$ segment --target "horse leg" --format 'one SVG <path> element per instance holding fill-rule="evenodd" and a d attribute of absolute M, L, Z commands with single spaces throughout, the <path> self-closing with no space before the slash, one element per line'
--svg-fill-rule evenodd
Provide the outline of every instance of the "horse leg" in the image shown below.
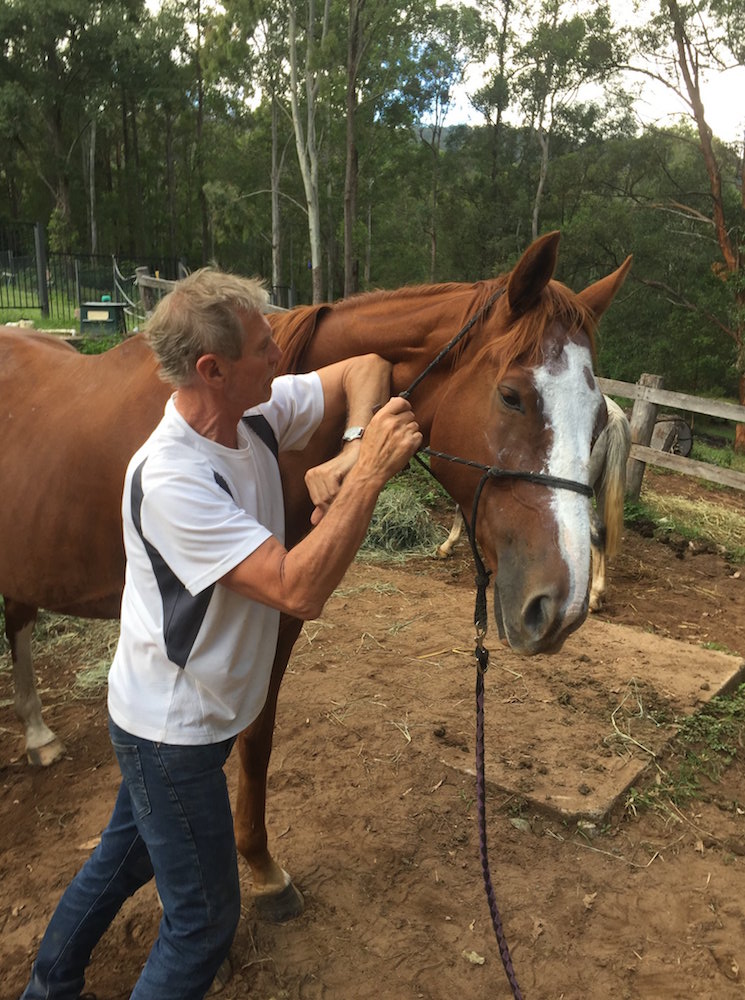
<path fill-rule="evenodd" d="M 293 884 L 290 875 L 274 860 L 269 852 L 265 818 L 267 773 L 271 751 L 279 687 L 293 646 L 302 628 L 302 621 L 282 618 L 278 643 L 267 700 L 259 716 L 237 739 L 240 759 L 239 778 L 234 822 L 237 849 L 250 866 L 253 877 L 253 892 L 257 913 L 264 919 L 277 923 L 291 919 L 302 913 L 304 906 L 303 897 Z"/>
<path fill-rule="evenodd" d="M 455 545 L 456 545 L 460 538 L 464 524 L 463 517 L 460 506 L 456 505 L 453 524 L 448 537 L 445 542 L 440 545 L 436 551 L 436 556 L 442 559 L 449 558 Z"/>
<path fill-rule="evenodd" d="M 36 766 L 48 766 L 58 760 L 65 751 L 64 745 L 52 730 L 47 727 L 42 718 L 41 703 L 35 684 L 31 651 L 31 639 L 37 613 L 37 608 L 16 601 L 5 596 L 5 630 L 10 648 L 14 686 L 14 706 L 16 713 L 25 726 L 26 753 L 29 763 Z"/>
<path fill-rule="evenodd" d="M 601 609 L 604 599 L 606 587 L 606 530 L 603 522 L 594 510 L 591 514 L 591 563 L 592 575 L 589 602 L 589 610 L 593 612 Z"/>

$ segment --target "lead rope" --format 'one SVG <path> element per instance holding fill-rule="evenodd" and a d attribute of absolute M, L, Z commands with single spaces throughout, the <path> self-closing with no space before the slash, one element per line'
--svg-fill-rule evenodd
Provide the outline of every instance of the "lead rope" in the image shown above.
<path fill-rule="evenodd" d="M 480 858 L 486 895 L 501 960 L 515 1000 L 523 1000 L 516 977 L 497 904 L 492 882 L 488 857 L 484 755 L 484 675 L 488 667 L 489 653 L 484 644 L 488 622 L 486 592 L 490 575 L 481 558 L 476 541 L 476 527 L 478 507 L 482 491 L 489 479 L 519 479 L 552 487 L 568 489 L 592 497 L 592 490 L 587 485 L 571 480 L 521 470 L 504 470 L 425 448 L 413 457 L 439 483 L 433 471 L 421 458 L 421 454 L 464 465 L 482 471 L 482 477 L 474 495 L 471 524 L 465 524 L 476 568 L 476 594 L 474 616 L 477 669 L 476 674 L 476 776 Z M 464 336 L 481 315 L 485 313 L 503 292 L 499 288 L 425 368 L 419 376 L 399 396 L 408 400 L 414 389 Z"/>
<path fill-rule="evenodd" d="M 423 449 L 424 453 L 431 454 L 482 469 L 483 474 L 474 495 L 471 523 L 464 522 L 476 569 L 476 593 L 474 613 L 474 623 L 476 631 L 474 655 L 477 661 L 476 678 L 476 746 L 475 752 L 477 808 L 479 839 L 479 851 L 484 887 L 492 923 L 503 967 L 515 1000 L 524 1000 L 516 977 L 493 886 L 488 855 L 488 845 L 486 815 L 486 788 L 484 758 L 484 675 L 488 669 L 489 651 L 484 645 L 488 624 L 488 617 L 486 592 L 491 574 L 485 566 L 478 550 L 475 534 L 475 527 L 478 507 L 482 491 L 488 480 L 501 471 L 475 463 Z M 441 485 L 429 466 L 416 454 L 414 459 Z"/>
<path fill-rule="evenodd" d="M 477 661 L 476 678 L 476 780 L 480 859 L 486 896 L 495 935 L 504 970 L 512 991 L 514 1000 L 522 1000 L 522 994 L 517 980 L 497 903 L 492 881 L 488 855 L 486 812 L 485 754 L 484 725 L 484 675 L 488 669 L 489 652 L 484 645 L 488 624 L 486 590 L 491 576 L 480 556 L 476 542 L 475 529 L 479 500 L 484 486 L 489 478 L 489 472 L 485 472 L 474 495 L 471 523 L 466 528 L 476 567 L 476 596 L 474 613 L 475 637 L 475 656 Z"/>

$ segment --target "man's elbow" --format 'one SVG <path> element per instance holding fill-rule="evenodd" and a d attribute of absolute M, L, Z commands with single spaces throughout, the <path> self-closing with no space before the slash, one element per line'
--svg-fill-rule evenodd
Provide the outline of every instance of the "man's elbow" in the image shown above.
<path fill-rule="evenodd" d="M 303 621 L 313 620 L 321 616 L 325 602 L 325 596 L 321 596 L 310 580 L 310 574 L 304 572 L 300 580 L 295 574 L 288 572 L 286 557 L 282 562 L 280 573 L 285 593 L 282 610 L 286 613 Z M 295 580 L 291 579 L 295 575 Z"/>
<path fill-rule="evenodd" d="M 312 621 L 319 618 L 322 614 L 325 603 L 312 595 L 298 595 L 297 599 L 285 610 L 294 617 L 302 621 Z"/>

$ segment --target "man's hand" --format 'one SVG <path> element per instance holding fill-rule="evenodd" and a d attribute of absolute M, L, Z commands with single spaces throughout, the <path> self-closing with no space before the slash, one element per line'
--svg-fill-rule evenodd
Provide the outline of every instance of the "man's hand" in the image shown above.
<path fill-rule="evenodd" d="M 423 439 L 409 402 L 397 396 L 387 402 L 372 418 L 361 441 L 349 442 L 336 457 L 325 463 L 308 470 L 305 477 L 306 484 L 315 507 L 310 521 L 314 525 L 318 524 L 335 498 L 346 476 L 356 464 L 360 463 L 360 472 L 378 481 L 380 489 L 397 472 L 403 468 L 414 453 L 421 447 Z"/>
<path fill-rule="evenodd" d="M 405 467 L 409 460 L 421 447 L 423 438 L 409 402 L 401 397 L 397 396 L 390 399 L 372 418 L 361 441 L 360 451 L 355 470 L 379 479 L 381 489 L 390 478 Z"/>
<path fill-rule="evenodd" d="M 335 498 L 344 479 L 355 463 L 359 455 L 360 441 L 349 442 L 334 458 L 327 462 L 309 469 L 305 475 L 305 482 L 315 508 L 311 516 L 311 524 L 316 525 L 322 518 Z"/>

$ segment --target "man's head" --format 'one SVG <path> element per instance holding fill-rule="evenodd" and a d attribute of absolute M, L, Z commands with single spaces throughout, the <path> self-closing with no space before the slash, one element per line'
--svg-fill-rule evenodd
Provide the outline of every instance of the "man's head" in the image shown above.
<path fill-rule="evenodd" d="M 263 312 L 268 300 L 268 294 L 260 281 L 233 275 L 211 268 L 204 268 L 193 273 L 176 284 L 173 290 L 159 302 L 145 328 L 145 337 L 159 360 L 163 378 L 177 388 L 187 385 L 194 379 L 197 359 L 206 354 L 215 354 L 234 361 L 241 356 L 244 337 L 243 319 L 247 314 Z"/>

